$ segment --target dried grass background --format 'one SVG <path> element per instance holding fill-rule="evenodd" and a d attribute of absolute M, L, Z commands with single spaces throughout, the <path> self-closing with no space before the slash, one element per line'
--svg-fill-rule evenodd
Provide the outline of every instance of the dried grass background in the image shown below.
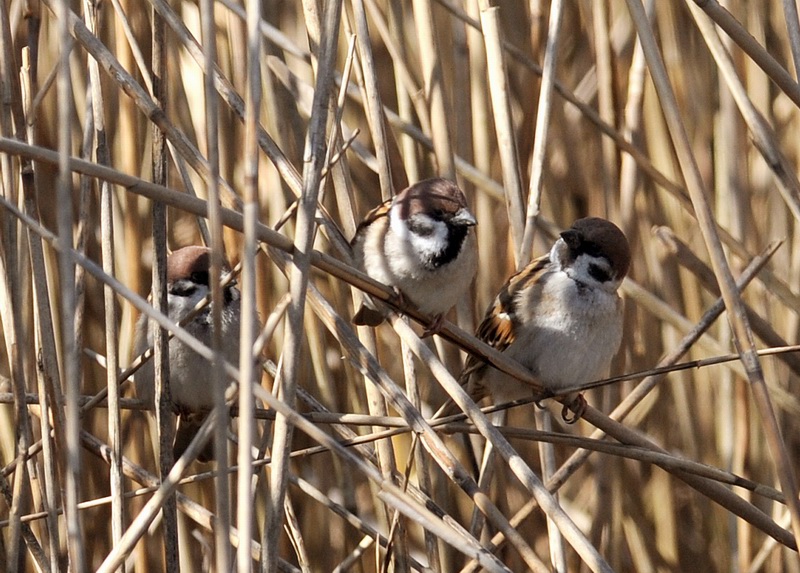
<path fill-rule="evenodd" d="M 0 106 L 2 387 L 0 569 L 8 571 L 229 571 L 443 571 L 476 570 L 800 572 L 796 475 L 800 453 L 799 359 L 792 348 L 755 360 L 754 350 L 797 344 L 800 307 L 799 85 L 800 23 L 793 0 L 659 2 L 635 0 L 563 0 L 495 3 L 484 0 L 243 2 L 6 0 L 0 8 Z M 434 431 L 425 422 L 445 399 L 465 355 L 458 347 L 484 353 L 469 335 L 498 288 L 521 263 L 546 251 L 557 231 L 584 215 L 605 216 L 620 225 L 631 241 L 635 261 L 622 289 L 626 304 L 625 337 L 611 374 L 622 375 L 699 359 L 688 370 L 647 372 L 591 390 L 585 420 L 568 427 L 527 405 L 510 410 L 505 430 L 513 450 L 472 415 L 499 452 L 490 478 L 476 487 L 459 433 L 475 427 L 453 422 Z M 260 376 L 246 360 L 237 376 L 260 385 L 231 398 L 230 452 L 211 466 L 180 460 L 173 473 L 154 453 L 160 432 L 135 399 L 130 382 L 114 385 L 131 360 L 133 325 L 151 286 L 151 268 L 163 264 L 163 251 L 203 241 L 241 265 L 242 300 L 258 309 Z M 476 281 L 438 338 L 418 342 L 419 328 L 396 318 L 372 333 L 351 329 L 354 285 L 384 300 L 393 295 L 344 265 L 355 222 L 377 203 L 414 181 L 436 175 L 456 177 L 477 216 L 481 264 Z M 756 276 L 739 297 L 731 279 L 746 272 Z M 229 427 L 219 423 L 214 433 L 219 453 Z M 210 380 L 224 370 L 209 366 Z"/>

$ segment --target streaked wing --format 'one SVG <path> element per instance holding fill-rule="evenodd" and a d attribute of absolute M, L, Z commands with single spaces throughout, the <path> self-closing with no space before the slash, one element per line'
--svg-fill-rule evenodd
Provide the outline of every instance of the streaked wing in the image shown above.
<path fill-rule="evenodd" d="M 549 255 L 545 255 L 533 261 L 520 272 L 512 276 L 500 291 L 491 305 L 476 332 L 476 337 L 501 352 L 513 343 L 516 337 L 515 333 L 519 320 L 514 308 L 514 300 L 519 292 L 534 282 L 541 273 L 546 272 L 549 261 Z M 469 354 L 461 378 L 462 384 L 474 373 L 488 366 L 482 359 Z"/>
<path fill-rule="evenodd" d="M 357 227 L 355 235 L 351 241 L 351 246 L 355 244 L 355 242 L 362 232 L 374 222 L 379 219 L 388 216 L 392 203 L 392 199 L 388 199 L 388 200 L 369 211 Z"/>

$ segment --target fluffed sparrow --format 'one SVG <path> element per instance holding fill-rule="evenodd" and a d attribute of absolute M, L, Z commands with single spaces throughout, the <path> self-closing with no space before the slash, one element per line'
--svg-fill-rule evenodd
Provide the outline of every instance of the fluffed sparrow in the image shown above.
<path fill-rule="evenodd" d="M 434 317 L 433 324 L 428 326 L 428 332 L 435 332 L 446 312 L 454 306 L 473 280 L 477 266 L 475 236 L 472 228 L 477 222 L 468 208 L 465 196 L 455 183 L 442 178 L 434 178 L 418 182 L 371 211 L 359 225 L 352 242 L 355 264 L 372 278 L 394 288 L 421 311 Z M 353 318 L 353 323 L 377 326 L 384 319 L 384 312 L 373 307 L 363 305 Z"/>
<path fill-rule="evenodd" d="M 214 406 L 214 384 L 226 382 L 210 379 L 213 372 L 211 364 L 177 339 L 173 337 L 169 343 L 169 389 L 172 402 L 179 418 L 174 447 L 175 459 L 182 454 L 199 429 L 207 414 Z M 188 246 L 175 251 L 167 258 L 168 315 L 175 323 L 186 316 L 209 292 L 211 249 L 199 246 Z M 222 353 L 226 361 L 237 366 L 239 358 L 240 294 L 232 282 L 223 288 L 222 329 Z M 208 346 L 212 344 L 212 320 L 210 304 L 199 312 L 184 327 L 189 333 Z M 155 396 L 153 363 L 149 360 L 134 376 L 137 396 L 152 404 Z M 153 338 L 145 315 L 141 315 L 136 326 L 134 352 L 139 355 L 152 345 Z M 213 442 L 208 442 L 198 456 L 198 460 L 205 462 L 213 459 Z"/>
<path fill-rule="evenodd" d="M 607 374 L 621 341 L 623 324 L 622 303 L 617 291 L 629 268 L 630 250 L 627 239 L 618 227 L 605 219 L 592 217 L 577 220 L 555 243 L 548 254 L 533 261 L 524 269 L 510 278 L 497 295 L 476 333 L 477 337 L 525 366 L 537 377 L 545 389 L 553 393 L 598 379 Z M 487 396 L 500 403 L 531 396 L 534 392 L 533 388 L 470 356 L 460 379 L 469 394 L 477 401 Z M 568 421 L 569 411 L 566 405 L 561 416 Z"/>

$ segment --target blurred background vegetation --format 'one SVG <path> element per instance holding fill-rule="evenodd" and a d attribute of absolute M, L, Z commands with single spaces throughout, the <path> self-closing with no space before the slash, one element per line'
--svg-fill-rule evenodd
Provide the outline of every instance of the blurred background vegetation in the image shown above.
<path fill-rule="evenodd" d="M 249 77 L 260 84 L 257 219 L 294 241 L 294 204 L 303 182 L 308 132 L 341 151 L 322 186 L 315 248 L 345 261 L 341 238 L 351 239 L 355 220 L 410 182 L 441 174 L 459 181 L 478 220 L 480 267 L 470 293 L 447 318 L 471 333 L 496 292 L 527 256 L 544 254 L 558 231 L 587 214 L 609 218 L 625 230 L 635 257 L 625 285 L 625 335 L 612 375 L 647 371 L 672 354 L 679 363 L 736 352 L 726 313 L 682 352 L 682 342 L 720 295 L 706 242 L 689 193 L 693 184 L 669 120 L 672 105 L 654 90 L 654 62 L 643 55 L 629 0 L 502 1 L 477 0 L 343 1 L 330 102 L 335 103 L 344 72 L 352 66 L 338 124 L 316 133 L 310 118 L 330 2 L 253 2 L 260 10 L 261 44 L 257 72 L 249 66 L 244 2 L 4 0 L 0 25 L 2 100 L 2 324 L 0 446 L 5 504 L 0 504 L 0 538 L 6 570 L 53 570 L 84 562 L 96 570 L 118 544 L 112 521 L 127 529 L 152 494 L 125 469 L 121 518 L 111 513 L 113 471 L 84 438 L 72 459 L 51 439 L 41 442 L 44 419 L 59 427 L 58 404 L 46 416 L 38 404 L 50 362 L 65 381 L 72 375 L 81 397 L 106 389 L 106 333 L 112 320 L 122 369 L 130 363 L 136 309 L 119 293 L 107 315 L 102 283 L 71 259 L 77 294 L 74 308 L 64 308 L 64 266 L 48 240 L 37 262 L 35 223 L 70 236 L 77 250 L 100 265 L 103 240 L 108 240 L 118 282 L 147 297 L 153 261 L 152 201 L 138 194 L 135 184 L 110 177 L 108 226 L 101 225 L 103 180 L 75 166 L 64 196 L 58 165 L 36 150 L 63 150 L 123 174 L 152 181 L 153 133 L 163 131 L 170 144 L 166 187 L 206 199 L 217 156 L 222 207 L 241 210 L 254 136 L 243 120 Z M 781 475 L 743 365 L 737 360 L 661 375 L 624 420 L 624 426 L 667 451 L 660 465 L 631 448 L 593 453 L 557 490 L 560 504 L 614 571 L 731 571 L 800 572 L 788 511 L 777 491 L 800 466 L 799 360 L 789 351 L 760 360 L 790 467 Z M 650 2 L 645 6 L 693 159 L 734 277 L 774 241 L 783 242 L 743 295 L 758 349 L 797 344 L 800 313 L 798 80 L 800 28 L 794 1 Z M 254 470 L 253 540 L 278 549 L 262 561 L 289 571 L 459 570 L 470 565 L 462 547 L 424 542 L 425 517 L 397 520 L 382 485 L 328 450 L 292 458 L 286 495 L 287 526 L 267 533 L 270 463 Z M 306 308 L 300 352 L 298 411 L 313 410 L 312 398 L 334 413 L 380 414 L 354 357 L 327 325 L 334 314 L 348 322 L 353 312 L 351 289 L 343 278 L 315 268 L 309 278 L 332 308 Z M 228 518 L 236 526 L 236 476 L 211 479 L 210 466 L 194 463 L 184 475 L 197 478 L 178 487 L 193 506 L 179 501 L 179 546 L 182 571 L 219 570 Z M 443 462 L 426 449 L 427 480 L 412 455 L 409 432 L 352 450 L 366 465 L 392 467 L 428 494 L 441 512 L 469 529 L 474 504 L 440 468 Z M 275 369 L 291 338 L 284 332 L 289 279 L 262 250 L 255 264 L 258 312 L 267 329 L 262 387 L 273 390 Z M 107 406 L 89 408 L 78 427 L 156 476 L 159 468 L 150 437 L 156 429 L 134 400 L 121 405 L 121 436 L 111 436 Z M 527 518 L 511 522 L 547 570 L 583 571 L 591 568 L 559 538 L 540 509 L 529 506 Z M 555 433 L 584 439 L 542 447 L 537 434 L 512 437 L 512 446 L 538 475 L 552 473 L 539 461 L 550 456 L 558 467 L 581 446 L 595 450 L 588 421 L 567 427 L 557 421 Z M 690 486 L 667 465 L 695 461 L 752 481 L 723 486 L 765 521 L 748 522 L 717 494 Z M 125 562 L 129 571 L 164 571 L 172 543 L 160 517 L 144 530 Z M 508 519 L 529 504 L 532 495 L 499 460 L 486 493 Z M 205 241 L 197 217 L 166 196 L 168 249 Z M 404 389 L 404 355 L 396 332 L 383 324 L 371 350 L 395 382 Z M 204 88 L 203 8 L 213 14 L 214 62 L 219 73 L 211 106 Z M 608 414 L 639 384 L 641 376 L 587 392 L 589 403 Z M 424 364 L 416 363 L 423 415 L 431 415 L 447 396 Z M 336 438 L 382 431 L 379 419 L 337 427 L 311 418 L 315 425 Z M 426 342 L 457 377 L 466 353 L 436 336 Z M 493 551 L 514 572 L 532 566 L 509 544 Z M 225 230 L 225 252 L 232 265 L 243 259 L 242 234 Z M 510 410 L 507 425 L 533 430 L 535 406 Z M 152 102 L 155 57 L 165 65 L 163 105 Z M 259 419 L 255 444 L 270 452 L 273 423 Z M 526 208 L 536 232 L 525 254 L 519 255 Z M 73 487 L 81 504 L 77 514 L 58 514 Z M 290 446 L 299 452 L 318 444 L 298 429 Z M 443 433 L 444 442 L 466 464 L 461 440 Z M 229 516 L 217 515 L 220 489 L 230 492 Z M 487 548 L 496 530 L 490 524 L 473 535 Z M 73 323 L 77 344 L 72 350 L 61 329 L 65 320 Z M 18 221 L 9 205 L 23 207 L 33 220 Z M 52 305 L 51 317 L 41 316 L 43 295 Z M 153 29 L 165 32 L 155 56 Z M 132 384 L 121 386 L 124 398 L 133 398 Z M 106 124 L 98 136 L 97 112 Z M 15 138 L 33 147 L 12 147 Z"/>

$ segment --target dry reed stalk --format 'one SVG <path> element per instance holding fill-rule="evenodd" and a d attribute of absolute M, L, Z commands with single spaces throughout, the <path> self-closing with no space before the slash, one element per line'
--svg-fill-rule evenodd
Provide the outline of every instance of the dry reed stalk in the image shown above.
<path fill-rule="evenodd" d="M 221 172 L 220 134 L 218 98 L 215 86 L 214 72 L 217 65 L 217 33 L 214 0 L 200 0 L 201 39 L 204 47 L 203 70 L 204 127 L 207 159 L 209 170 L 206 192 L 211 242 L 208 246 L 211 250 L 209 277 L 211 297 L 211 348 L 213 352 L 211 372 L 212 380 L 225 380 L 224 361 L 222 351 L 222 308 L 224 301 L 220 280 L 225 262 L 225 246 L 223 240 L 223 226 L 220 217 L 221 193 L 219 184 Z M 227 426 L 225 384 L 215 384 L 213 394 L 216 419 L 213 436 L 213 445 L 215 461 L 221 471 L 215 482 L 215 500 L 218 525 L 215 529 L 215 565 L 218 571 L 228 571 L 231 567 L 231 553 L 228 541 L 231 524 L 231 508 L 229 476 L 225 470 L 228 462 Z"/>
<path fill-rule="evenodd" d="M 456 174 L 450 129 L 450 107 L 444 85 L 442 55 L 447 52 L 440 47 L 439 32 L 435 21 L 432 0 L 413 0 L 411 4 L 419 42 L 418 48 L 420 63 L 420 72 L 423 82 L 424 97 L 430 120 L 430 132 L 435 160 L 435 172 L 444 177 L 454 179 Z"/>
<path fill-rule="evenodd" d="M 501 43 L 498 8 L 489 6 L 485 3 L 481 3 L 481 21 L 486 53 L 487 67 L 493 116 L 497 138 L 497 143 L 503 170 L 503 182 L 509 225 L 513 242 L 513 250 L 517 269 L 522 265 L 521 253 L 525 230 L 523 188 L 516 140 L 512 120 L 506 68 L 501 47 Z"/>
<path fill-rule="evenodd" d="M 289 278 L 291 299 L 287 312 L 287 327 L 283 346 L 282 398 L 290 407 L 294 407 L 300 362 L 306 294 L 308 286 L 315 221 L 322 170 L 324 166 L 328 109 L 333 81 L 333 72 L 340 22 L 341 4 L 326 1 L 321 19 L 321 27 L 316 87 L 308 135 L 304 152 L 303 188 L 297 215 L 294 254 Z M 274 427 L 273 454 L 277 459 L 272 468 L 267 516 L 265 521 L 262 546 L 262 571 L 274 571 L 278 560 L 278 543 L 282 523 L 283 503 L 288 483 L 289 464 L 293 427 L 289 419 L 279 416 Z"/>
<path fill-rule="evenodd" d="M 314 296 L 310 301 L 320 317 L 340 342 L 353 356 L 370 382 L 376 385 L 391 405 L 398 410 L 420 436 L 422 444 L 436 462 L 451 479 L 478 503 L 497 527 L 514 535 L 515 548 L 521 552 L 529 565 L 535 570 L 537 560 L 523 539 L 507 528 L 501 514 L 477 488 L 475 483 L 465 470 L 430 427 L 421 415 L 380 366 L 374 356 L 354 335 L 352 331 L 319 296 Z M 399 318 L 395 316 L 394 326 L 397 331 Z M 405 341 L 412 340 L 404 336 Z M 316 295 L 316 290 L 310 290 Z"/>
<path fill-rule="evenodd" d="M 603 559 L 585 539 L 580 531 L 565 512 L 544 488 L 540 481 L 506 440 L 502 437 L 477 408 L 465 391 L 426 346 L 422 345 L 416 336 L 396 314 L 391 320 L 393 328 L 409 345 L 418 357 L 423 360 L 436 378 L 460 408 L 465 411 L 484 437 L 490 441 L 509 466 L 509 468 L 537 500 L 549 518 L 553 520 L 563 535 L 593 571 L 611 570 Z M 473 496 L 477 506 L 497 526 L 497 519 L 505 519 L 494 513 L 493 505 L 479 504 L 483 495 L 471 479 L 467 476 L 459 478 L 457 474 L 464 471 L 456 466 L 453 473 L 457 480 Z M 525 560 L 528 566 L 536 571 L 535 563 L 539 560 L 534 557 Z M 503 522 L 503 528 L 518 536 L 516 531 Z M 440 463 L 452 464 L 451 460 L 434 458 Z M 518 538 L 517 545 L 523 541 Z"/>
<path fill-rule="evenodd" d="M 386 200 L 394 195 L 393 180 L 385 123 L 383 115 L 383 106 L 379 95 L 376 68 L 370 44 L 370 36 L 363 4 L 360 0 L 353 0 L 352 4 L 356 25 L 356 42 L 360 64 L 359 69 L 362 75 L 363 88 L 365 95 L 365 108 L 378 164 L 377 171 L 380 183 L 381 199 Z"/>
<path fill-rule="evenodd" d="M 154 356 L 155 414 L 158 439 L 158 458 L 159 476 L 163 478 L 169 475 L 174 462 L 173 449 L 175 417 L 172 410 L 166 381 L 169 375 L 168 352 L 168 340 L 166 331 L 158 326 L 153 329 Z M 162 313 L 168 312 L 166 271 L 167 241 L 166 233 L 167 221 L 166 205 L 155 201 L 152 205 L 153 260 L 151 289 L 155 308 Z M 152 67 L 154 76 L 151 89 L 155 104 L 160 107 L 164 107 L 169 97 L 166 79 L 167 62 L 166 47 L 166 25 L 153 11 L 152 30 Z M 179 548 L 177 506 L 175 496 L 168 496 L 165 500 L 162 511 L 164 548 L 164 568 L 179 566 Z M 164 132 L 152 126 L 151 137 L 152 147 L 151 166 L 152 179 L 155 184 L 167 185 L 167 138 Z"/>
<path fill-rule="evenodd" d="M 368 0 L 368 6 L 372 19 L 387 49 L 398 51 L 391 56 L 394 65 L 398 114 L 401 119 L 407 123 L 414 123 L 413 113 L 416 113 L 424 133 L 431 133 L 430 121 L 427 117 L 427 109 L 415 95 L 418 91 L 415 81 L 405 64 L 408 59 L 408 52 L 406 44 L 403 40 L 404 34 L 403 27 L 405 19 L 404 3 L 389 3 L 388 27 L 384 25 L 374 0 Z M 404 170 L 408 181 L 414 182 L 423 179 L 420 175 L 420 167 L 414 140 L 407 135 L 400 135 L 400 143 Z M 433 563 L 435 571 L 437 565 Z"/>
<path fill-rule="evenodd" d="M 200 504 L 181 494 L 177 494 L 177 501 L 182 511 L 191 519 L 209 531 L 215 528 L 216 518 L 214 514 Z M 136 465 L 126 458 L 123 458 L 123 466 L 126 476 L 143 485 L 147 486 L 151 489 L 160 487 L 160 480 L 141 467 Z M 108 448 L 104 443 L 88 433 L 82 433 L 82 440 L 88 451 L 107 462 L 110 458 Z M 279 570 L 293 572 L 300 571 L 284 561 L 279 561 Z M 239 544 L 239 536 L 236 530 L 230 529 L 231 541 L 235 546 Z M 257 559 L 260 547 L 254 543 L 252 549 L 252 558 Z"/>
<path fill-rule="evenodd" d="M 784 156 L 766 121 L 747 96 L 745 88 L 735 71 L 733 64 L 714 27 L 712 21 L 693 4 L 688 5 L 724 79 L 752 135 L 755 146 L 762 154 L 767 164 L 774 173 L 779 190 L 790 211 L 796 219 L 800 216 L 800 182 Z"/>
<path fill-rule="evenodd" d="M 108 431 L 110 436 L 112 459 L 110 466 L 110 488 L 112 499 L 112 517 L 111 522 L 112 538 L 115 544 L 120 541 L 124 527 L 124 509 L 122 505 L 124 490 L 121 459 L 122 455 L 122 442 L 118 387 L 116 377 L 119 361 L 117 342 L 118 338 L 117 318 L 114 290 L 105 286 L 104 291 L 106 350 L 106 372 L 109 410 L 108 421 Z M 94 131 L 93 138 L 96 142 L 97 163 L 110 166 L 110 154 L 107 143 L 105 119 L 105 102 L 101 88 L 99 70 L 95 61 L 89 61 L 89 67 L 91 82 L 91 96 Z M 102 182 L 100 188 L 103 270 L 110 275 L 115 275 L 113 215 L 110 184 Z M 88 17 L 90 31 L 96 33 L 98 25 L 98 6 L 88 1 L 83 4 Z"/>
<path fill-rule="evenodd" d="M 23 293 L 20 272 L 22 268 L 19 260 L 21 235 L 14 227 L 12 221 L 4 221 L 0 234 L 0 264 L 2 276 L 0 287 L 3 294 L 0 312 L 6 344 L 6 357 L 14 396 L 15 412 L 14 417 L 17 422 L 15 462 L 18 468 L 12 485 L 3 479 L 2 486 L 3 494 L 9 506 L 10 521 L 9 534 L 9 549 L 1 554 L 0 558 L 9 569 L 19 569 L 23 562 L 25 548 L 29 551 L 39 567 L 46 567 L 47 557 L 30 528 L 21 522 L 21 518 L 33 503 L 29 476 L 34 475 L 24 463 L 24 457 L 30 441 L 33 422 L 20 399 L 25 390 L 25 381 L 31 374 L 30 368 L 25 368 L 22 307 Z M 17 105 L 4 107 L 0 115 L 0 132 L 11 136 L 14 131 L 12 117 L 17 120 L 17 137 L 26 137 L 19 122 L 22 110 L 20 98 L 22 91 L 16 72 L 8 69 L 11 62 L 10 22 L 5 12 L 0 18 L 0 34 L 3 40 L 2 55 L 7 61 L 0 65 L 2 92 L 8 96 L 15 93 Z M 19 192 L 13 175 L 12 158 L 4 154 L 1 158 L 3 195 L 15 201 Z M 24 192 L 30 191 L 30 176 L 23 179 Z M 46 483 L 52 483 L 52 474 L 44 476 Z M 29 79 L 28 74 L 23 73 L 23 84 Z M 48 524 L 49 531 L 53 532 L 52 519 Z M 51 489 L 48 501 L 53 501 Z"/>
<path fill-rule="evenodd" d="M 261 107 L 262 89 L 259 57 L 261 53 L 260 19 L 260 3 L 254 0 L 247 3 L 247 89 L 245 103 L 245 183 L 243 197 L 244 235 L 241 283 L 242 319 L 240 349 L 239 409 L 237 462 L 239 467 L 237 482 L 236 525 L 241 537 L 236 556 L 237 570 L 241 573 L 248 573 L 252 566 L 250 560 L 254 514 L 252 502 L 255 495 L 251 448 L 253 444 L 256 430 L 254 416 L 255 402 L 251 387 L 257 381 L 253 348 L 256 341 L 257 323 L 256 277 L 255 258 L 257 250 L 255 230 L 259 212 L 258 190 L 259 180 L 259 169 L 257 139 L 257 126 Z"/>
<path fill-rule="evenodd" d="M 376 67 L 370 43 L 370 35 L 363 2 L 355 0 L 352 3 L 357 51 L 361 65 L 356 67 L 356 76 L 359 80 L 359 88 L 363 94 L 366 119 L 375 149 L 376 165 L 380 188 L 381 201 L 391 198 L 395 193 L 383 108 L 378 89 Z M 376 552 L 376 561 L 380 570 L 387 566 L 387 560 L 391 559 L 402 573 L 407 571 L 406 557 L 407 549 L 407 528 L 404 520 L 397 513 L 393 515 L 388 508 L 381 508 L 380 513 L 381 520 L 390 527 L 392 538 L 392 551 L 383 560 Z M 376 443 L 376 451 L 381 471 L 385 479 L 392 479 L 397 472 L 395 447 L 389 439 Z M 365 376 L 367 404 L 370 415 L 387 415 L 387 407 L 385 398 L 375 386 L 369 383 Z M 377 355 L 375 334 L 369 327 L 359 326 L 358 333 L 371 354 Z M 361 299 L 359 293 L 354 293 L 354 308 L 358 305 Z M 356 213 L 350 213 L 347 218 L 354 217 Z"/>
<path fill-rule="evenodd" d="M 700 8 L 723 30 L 727 33 L 738 46 L 747 53 L 750 57 L 770 78 L 796 105 L 800 105 L 800 86 L 791 76 L 786 69 L 771 56 L 724 7 L 714 0 L 691 0 Z"/>
<path fill-rule="evenodd" d="M 694 254 L 689 247 L 682 242 L 671 230 L 665 228 L 655 229 L 655 234 L 665 245 L 677 259 L 680 264 L 691 271 L 699 280 L 705 289 L 715 296 L 721 295 L 713 276 L 713 271 Z M 779 347 L 789 345 L 773 327 L 770 323 L 763 318 L 749 305 L 745 302 L 745 309 L 755 334 L 770 347 Z M 782 354 L 781 358 L 796 374 L 800 374 L 800 360 L 794 354 Z"/>
<path fill-rule="evenodd" d="M 61 332 L 60 344 L 63 366 L 65 393 L 65 450 L 67 474 L 65 478 L 65 510 L 70 567 L 79 573 L 88 570 L 77 508 L 81 470 L 77 397 L 79 389 L 80 371 L 74 329 L 76 296 L 75 291 L 75 266 L 68 253 L 73 243 L 73 230 L 72 211 L 73 199 L 71 173 L 68 164 L 71 146 L 70 118 L 72 98 L 72 90 L 69 55 L 69 24 L 68 16 L 71 12 L 66 1 L 56 1 L 55 11 L 58 19 L 58 37 L 61 50 L 57 82 L 58 102 L 58 120 L 61 127 L 58 132 L 59 174 L 56 196 L 61 208 L 58 212 L 59 243 L 64 247 L 59 256 Z"/>
<path fill-rule="evenodd" d="M 534 138 L 534 144 L 531 155 L 530 178 L 523 236 L 517 246 L 519 254 L 517 264 L 517 270 L 521 270 L 531 260 L 537 220 L 539 214 L 542 196 L 543 181 L 545 166 L 545 153 L 553 99 L 553 92 L 562 16 L 564 5 L 561 0 L 556 0 L 551 7 L 549 27 L 544 57 L 542 79 L 537 111 Z"/>
<path fill-rule="evenodd" d="M 36 371 L 37 386 L 41 400 L 42 411 L 50 413 L 53 419 L 46 415 L 40 415 L 40 433 L 43 438 L 43 471 L 44 493 L 42 504 L 48 514 L 47 525 L 50 553 L 50 566 L 54 569 L 58 562 L 59 532 L 55 511 L 58 505 L 57 468 L 64 469 L 63 456 L 55 455 L 54 448 L 65 426 L 57 361 L 55 333 L 48 292 L 49 288 L 46 278 L 43 244 L 39 237 L 26 231 L 32 275 L 34 307 L 33 316 L 36 343 L 34 347 L 42 358 L 41 365 Z M 22 92 L 14 112 L 19 119 L 21 109 L 23 117 L 32 117 L 32 99 L 37 83 L 31 74 L 30 49 L 23 51 Z M 20 168 L 25 211 L 38 219 L 39 213 L 33 178 L 33 168 L 31 162 L 24 160 Z M 33 134 L 30 128 L 24 136 L 20 133 L 19 140 L 33 141 Z M 50 429 L 55 428 L 55 440 L 51 436 Z M 4 22 L 3 33 L 8 32 Z M 4 42 L 5 47 L 11 43 Z"/>

